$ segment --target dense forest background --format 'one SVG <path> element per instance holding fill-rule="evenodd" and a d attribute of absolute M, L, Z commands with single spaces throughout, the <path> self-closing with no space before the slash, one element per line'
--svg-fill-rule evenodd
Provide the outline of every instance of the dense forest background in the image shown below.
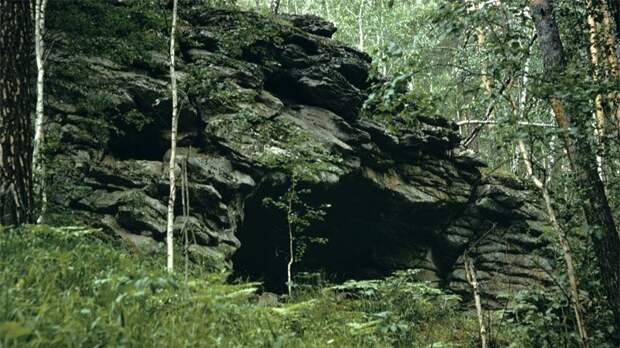
<path fill-rule="evenodd" d="M 0 0 L 2 112 L 0 116 L 0 203 L 2 240 L 0 244 L 0 346 L 282 346 L 567 347 L 615 347 L 620 340 L 620 114 L 620 2 L 612 0 L 409 0 L 172 0 L 168 1 L 104 0 L 19 2 Z M 178 96 L 174 58 L 180 43 L 171 40 L 186 24 L 183 10 L 197 6 L 255 12 L 278 23 L 291 15 L 315 15 L 335 24 L 334 39 L 373 57 L 368 90 L 360 115 L 377 122 L 396 138 L 420 126 L 422 117 L 441 117 L 452 121 L 461 139 L 458 151 L 487 164 L 486 172 L 517 177 L 537 198 L 548 222 L 543 232 L 550 243 L 544 254 L 553 261 L 552 285 L 545 291 L 522 291 L 504 295 L 503 308 L 482 308 L 475 268 L 464 260 L 471 293 L 470 302 L 415 278 L 415 271 L 403 271 L 381 280 L 358 280 L 340 284 L 300 285 L 292 291 L 293 234 L 325 216 L 323 210 L 303 203 L 303 190 L 295 187 L 315 164 L 296 158 L 287 163 L 276 163 L 293 176 L 291 188 L 268 203 L 283 211 L 289 224 L 290 258 L 287 295 L 261 294 L 261 284 L 230 279 L 225 271 L 207 270 L 198 263 L 190 264 L 179 239 L 173 248 L 174 193 L 168 196 L 167 252 L 146 255 L 135 251 L 97 229 L 72 226 L 70 215 L 52 210 L 46 220 L 48 186 L 60 184 L 47 176 L 58 164 L 45 159 L 58 140 L 46 125 L 44 82 L 56 93 L 66 86 L 52 79 L 70 76 L 88 80 L 84 67 L 71 65 L 69 59 L 46 59 L 60 49 L 71 54 L 96 54 L 124 65 L 151 64 L 140 68 L 171 80 L 171 149 L 176 147 L 178 122 L 183 123 L 183 92 Z M 175 176 L 175 154 L 172 150 L 168 172 L 171 193 L 176 188 L 184 210 L 187 194 Z M 182 272 L 164 272 L 164 256 L 171 271 L 174 249 Z M 128 113 L 125 123 L 130 128 L 143 121 L 138 113 Z M 293 203 L 303 206 L 303 216 L 290 209 Z M 90 100 L 85 108 L 97 109 L 98 100 Z M 268 29 L 254 28 L 260 35 Z"/>

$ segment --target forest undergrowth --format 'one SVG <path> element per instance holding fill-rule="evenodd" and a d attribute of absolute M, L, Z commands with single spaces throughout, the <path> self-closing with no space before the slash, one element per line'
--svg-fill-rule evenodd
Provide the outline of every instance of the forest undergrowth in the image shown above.
<path fill-rule="evenodd" d="M 42 225 L 0 230 L 0 347 L 276 347 L 478 347 L 477 319 L 457 295 L 445 293 L 427 283 L 414 281 L 415 271 L 401 271 L 383 280 L 348 281 L 343 284 L 299 285 L 291 298 L 263 292 L 258 282 L 228 281 L 226 273 L 206 273 L 204 265 L 191 265 L 185 279 L 182 261 L 177 262 L 178 272 L 168 275 L 162 264 L 164 250 L 149 254 L 109 237 L 100 231 L 81 227 L 53 227 Z M 513 312 L 494 311 L 490 327 L 493 346 L 531 347 L 535 340 L 543 346 L 553 338 L 553 333 L 540 330 L 545 325 L 544 316 L 532 317 L 522 302 L 520 318 Z"/>
<path fill-rule="evenodd" d="M 475 346 L 475 317 L 459 310 L 457 298 L 420 283 L 408 282 L 405 274 L 379 282 L 352 282 L 335 288 L 330 286 L 299 289 L 291 299 L 278 298 L 273 294 L 256 295 L 261 291 L 259 283 L 225 281 L 225 274 L 203 273 L 193 266 L 186 282 L 182 269 L 174 275 L 167 274 L 162 265 L 164 258 L 121 246 L 119 241 L 101 240 L 98 231 L 75 227 L 60 228 L 45 226 L 29 226 L 0 232 L 0 347 L 101 347 L 112 346 L 135 347 L 256 347 L 433 346 Z"/>

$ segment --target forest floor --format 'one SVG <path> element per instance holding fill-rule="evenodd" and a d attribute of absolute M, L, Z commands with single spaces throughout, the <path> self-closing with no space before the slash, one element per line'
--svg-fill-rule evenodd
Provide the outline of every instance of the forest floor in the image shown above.
<path fill-rule="evenodd" d="M 157 253 L 149 255 L 128 248 L 118 241 L 102 239 L 102 232 L 76 227 L 31 226 L 12 230 L 0 230 L 0 347 L 94 347 L 112 346 L 135 347 L 372 347 L 404 346 L 425 347 L 465 347 L 477 345 L 477 330 L 475 318 L 470 313 L 459 309 L 458 298 L 424 284 L 408 281 L 406 273 L 381 281 L 350 282 L 339 286 L 299 288 L 291 299 L 267 293 L 260 295 L 260 284 L 248 282 L 226 283 L 224 274 L 202 273 L 198 268 L 190 270 L 187 281 L 183 274 L 183 263 L 175 276 L 164 272 L 164 256 Z"/>

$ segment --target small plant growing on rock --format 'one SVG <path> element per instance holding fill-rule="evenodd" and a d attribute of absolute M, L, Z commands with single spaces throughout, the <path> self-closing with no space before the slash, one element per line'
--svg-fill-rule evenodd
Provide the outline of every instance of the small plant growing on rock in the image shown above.
<path fill-rule="evenodd" d="M 417 90 L 413 88 L 414 73 L 404 73 L 393 78 L 387 81 L 381 81 L 376 83 L 372 86 L 368 99 L 365 101 L 362 112 L 363 117 L 372 119 L 382 124 L 395 134 L 399 134 L 405 132 L 410 132 L 418 126 L 418 117 L 423 116 L 429 117 L 433 115 L 436 109 L 435 102 L 430 95 L 424 91 Z"/>
<path fill-rule="evenodd" d="M 287 265 L 287 283 L 288 295 L 291 296 L 293 284 L 292 277 L 292 267 L 294 262 L 300 260 L 304 254 L 308 244 L 324 244 L 328 242 L 326 238 L 306 236 L 302 234 L 314 223 L 322 221 L 327 209 L 330 207 L 327 203 L 316 207 L 309 204 L 303 198 L 310 193 L 310 189 L 298 189 L 299 180 L 298 173 L 293 173 L 289 187 L 285 193 L 276 199 L 269 197 L 262 200 L 265 204 L 274 206 L 277 209 L 285 213 L 287 225 L 288 235 L 289 259 Z"/>
<path fill-rule="evenodd" d="M 310 188 L 303 188 L 303 184 L 321 181 L 322 176 L 329 174 L 340 159 L 327 151 L 321 146 L 313 142 L 309 135 L 294 125 L 284 123 L 276 129 L 271 130 L 282 134 L 271 138 L 271 142 L 279 138 L 282 143 L 267 146 L 265 150 L 260 157 L 262 163 L 276 170 L 284 172 L 289 178 L 288 187 L 284 194 L 275 199 L 270 197 L 264 199 L 264 204 L 271 205 L 285 214 L 287 224 L 289 257 L 287 265 L 287 283 L 288 295 L 291 296 L 293 284 L 292 277 L 292 267 L 294 263 L 302 258 L 309 244 L 327 244 L 327 239 L 304 234 L 312 224 L 322 221 L 330 204 L 313 205 L 306 202 L 311 192 Z"/>
<path fill-rule="evenodd" d="M 267 116 L 248 108 L 242 108 L 233 116 L 210 121 L 206 128 L 216 137 L 220 136 L 228 138 L 234 149 L 255 161 L 256 165 L 266 169 L 276 177 L 280 176 L 287 179 L 278 182 L 276 186 L 285 187 L 281 195 L 274 195 L 263 200 L 263 204 L 273 207 L 285 217 L 288 242 L 287 285 L 289 296 L 292 291 L 292 268 L 294 263 L 299 261 L 310 244 L 325 244 L 327 239 L 308 236 L 309 228 L 322 220 L 329 205 L 325 204 L 308 204 L 312 186 L 330 181 L 334 177 L 339 177 L 341 169 L 338 164 L 342 161 L 339 155 L 333 153 L 311 133 L 303 129 L 293 121 L 277 114 Z"/>

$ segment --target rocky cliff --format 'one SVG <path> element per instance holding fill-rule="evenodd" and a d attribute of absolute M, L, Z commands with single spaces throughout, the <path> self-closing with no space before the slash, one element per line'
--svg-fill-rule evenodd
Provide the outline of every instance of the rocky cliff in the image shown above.
<path fill-rule="evenodd" d="M 263 199 L 279 197 L 292 183 L 286 163 L 297 163 L 306 174 L 298 179 L 311 205 L 328 204 L 323 219 L 306 230 L 328 240 L 325 244 L 308 247 L 303 259 L 295 265 L 297 270 L 320 270 L 337 279 L 379 277 L 404 268 L 421 268 L 420 276 L 460 292 L 468 290 L 461 261 L 466 253 L 474 260 L 484 290 L 490 299 L 500 291 L 548 284 L 544 215 L 525 187 L 511 177 L 490 173 L 476 158 L 459 154 L 459 137 L 453 124 L 438 117 L 419 117 L 416 128 L 396 136 L 371 118 L 360 118 L 360 110 L 367 95 L 370 57 L 330 39 L 336 28 L 318 18 L 287 16 L 269 19 L 258 14 L 200 8 L 183 11 L 179 42 L 181 92 L 179 173 L 186 172 L 190 206 L 189 217 L 176 217 L 177 232 L 186 227 L 190 234 L 192 259 L 205 261 L 212 267 L 233 267 L 238 274 L 266 280 L 271 285 L 283 284 L 286 256 L 286 220 Z M 155 249 L 164 238 L 168 184 L 166 172 L 169 142 L 170 104 L 166 59 L 163 51 L 126 63 L 102 55 L 64 52 L 61 44 L 50 59 L 50 157 L 50 182 L 53 217 L 66 216 L 102 227 L 133 244 Z"/>

